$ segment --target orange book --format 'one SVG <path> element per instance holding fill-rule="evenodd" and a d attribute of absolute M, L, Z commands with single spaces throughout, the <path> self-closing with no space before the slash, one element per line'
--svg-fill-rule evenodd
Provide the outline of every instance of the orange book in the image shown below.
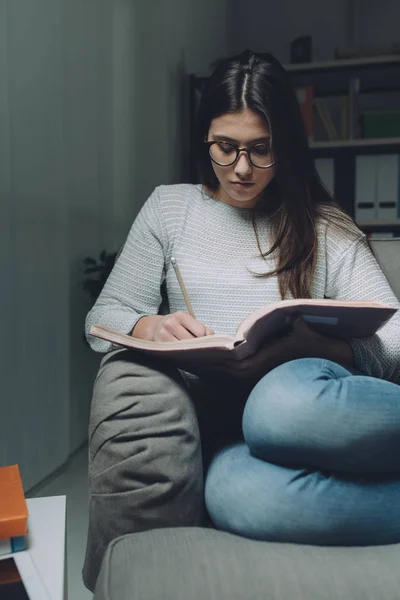
<path fill-rule="evenodd" d="M 27 531 L 27 525 L 28 511 L 25 497 L 20 473 L 18 465 L 12 465 L 10 466 L 0 467 L 0 539 L 26 535 Z"/>

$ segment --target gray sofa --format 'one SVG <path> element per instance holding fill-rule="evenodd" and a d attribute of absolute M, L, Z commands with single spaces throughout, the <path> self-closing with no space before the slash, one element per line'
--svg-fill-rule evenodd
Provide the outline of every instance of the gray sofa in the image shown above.
<path fill-rule="evenodd" d="M 400 600 L 400 544 L 384 546 L 358 547 L 325 547 L 253 541 L 213 529 L 184 527 L 159 529 L 122 536 L 111 542 L 104 557 L 94 596 L 95 600 L 303 600 Z M 400 300 L 400 239 L 372 240 L 372 248 L 396 295 Z"/>

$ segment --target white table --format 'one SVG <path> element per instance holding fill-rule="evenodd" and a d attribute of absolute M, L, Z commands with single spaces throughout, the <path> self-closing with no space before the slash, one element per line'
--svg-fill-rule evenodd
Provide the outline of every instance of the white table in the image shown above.
<path fill-rule="evenodd" d="M 66 539 L 65 533 L 66 523 L 66 496 L 53 496 L 27 499 L 28 513 L 28 550 L 9 555 L 16 560 L 22 576 L 24 577 L 24 567 L 28 576 L 32 571 L 32 562 L 40 578 L 41 582 L 46 589 L 50 600 L 67 600 L 66 585 L 66 570 L 65 561 Z"/>

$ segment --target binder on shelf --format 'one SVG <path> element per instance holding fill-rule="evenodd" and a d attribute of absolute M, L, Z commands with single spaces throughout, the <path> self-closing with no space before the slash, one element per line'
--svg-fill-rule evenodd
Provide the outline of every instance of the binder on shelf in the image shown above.
<path fill-rule="evenodd" d="M 376 200 L 377 196 L 378 176 L 378 155 L 358 155 L 356 158 L 355 205 L 355 219 L 358 224 L 374 221 L 378 219 Z"/>
<path fill-rule="evenodd" d="M 394 221 L 400 218 L 400 203 L 399 199 L 400 189 L 400 154 L 382 154 L 378 156 L 378 173 L 377 196 L 377 219 L 380 221 Z"/>
<path fill-rule="evenodd" d="M 319 158 L 315 160 L 315 166 L 320 177 L 325 186 L 330 192 L 334 196 L 334 158 Z"/>

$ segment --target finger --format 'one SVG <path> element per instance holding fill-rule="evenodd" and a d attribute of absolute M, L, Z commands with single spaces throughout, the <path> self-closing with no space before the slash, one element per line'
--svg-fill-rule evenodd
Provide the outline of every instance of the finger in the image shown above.
<path fill-rule="evenodd" d="M 180 313 L 176 313 L 176 317 L 181 325 L 195 337 L 200 337 L 208 335 L 207 332 L 207 327 L 188 313 L 182 312 L 178 312 Z"/>
<path fill-rule="evenodd" d="M 171 337 L 172 335 L 172 340 L 178 340 L 193 339 L 198 336 L 195 336 L 182 325 L 178 322 L 172 322 L 165 325 L 165 330 Z"/>
<path fill-rule="evenodd" d="M 167 342 L 172 341 L 177 341 L 178 339 L 173 333 L 172 331 L 168 331 L 166 328 L 162 328 L 157 334 L 156 338 L 155 336 L 155 341 Z"/>

